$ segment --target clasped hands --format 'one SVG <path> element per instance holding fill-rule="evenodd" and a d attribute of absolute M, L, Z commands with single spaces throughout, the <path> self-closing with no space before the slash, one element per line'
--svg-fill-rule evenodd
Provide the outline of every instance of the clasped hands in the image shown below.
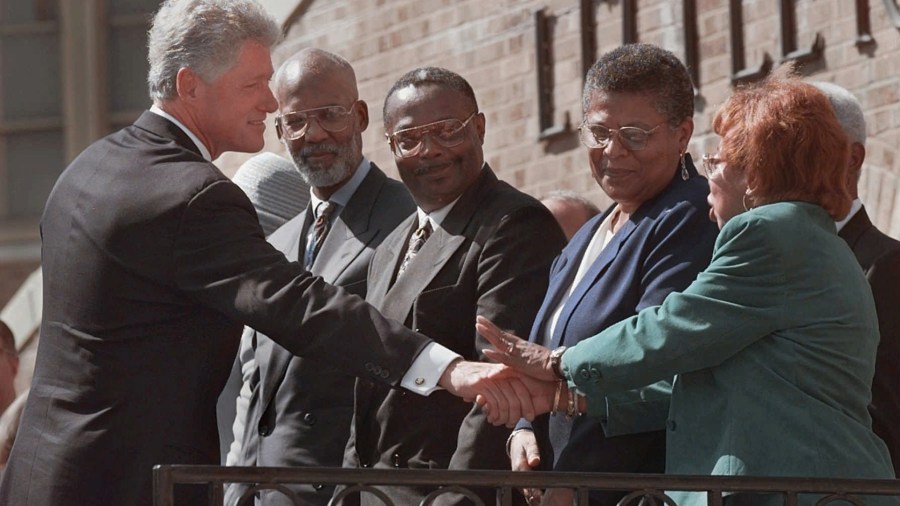
<path fill-rule="evenodd" d="M 537 416 L 557 409 L 553 405 L 558 381 L 550 367 L 550 350 L 542 346 L 529 342 L 499 328 L 486 318 L 479 316 L 476 321 L 476 330 L 495 347 L 484 351 L 485 355 L 499 363 L 472 362 L 459 360 L 452 363 L 444 372 L 439 384 L 451 393 L 469 401 L 477 402 L 482 407 L 489 422 L 495 425 L 514 426 L 521 417 L 531 421 Z"/>

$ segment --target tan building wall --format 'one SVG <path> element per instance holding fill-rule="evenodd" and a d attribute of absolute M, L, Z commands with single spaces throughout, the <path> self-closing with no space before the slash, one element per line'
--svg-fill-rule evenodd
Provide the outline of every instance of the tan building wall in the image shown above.
<path fill-rule="evenodd" d="M 555 114 L 554 124 L 561 124 L 566 113 L 574 129 L 581 121 L 580 95 L 582 82 L 580 7 L 578 0 L 491 0 L 306 0 L 299 5 L 286 19 L 286 40 L 276 52 L 275 65 L 303 46 L 317 46 L 342 54 L 354 64 L 360 84 L 360 97 L 369 103 L 371 124 L 364 136 L 364 151 L 386 171 L 397 174 L 383 135 L 381 107 L 385 93 L 399 76 L 418 65 L 439 65 L 458 72 L 469 80 L 487 117 L 486 158 L 503 179 L 536 196 L 558 188 L 577 190 L 604 204 L 608 202 L 589 174 L 586 151 L 572 132 L 548 141 L 539 141 L 535 22 L 534 11 L 544 7 L 551 20 Z M 795 7 L 797 48 L 811 47 L 816 31 L 824 38 L 823 61 L 808 65 L 804 73 L 814 79 L 835 82 L 855 92 L 865 109 L 869 135 L 868 152 L 861 188 L 861 195 L 877 225 L 896 237 L 900 237 L 900 184 L 900 31 L 893 25 L 886 6 L 891 0 L 868 0 L 873 44 L 857 47 L 856 2 L 848 0 L 792 0 Z M 732 66 L 728 0 L 696 0 L 700 86 L 694 138 L 689 151 L 696 157 L 715 149 L 717 140 L 710 132 L 710 119 L 716 107 L 730 94 Z M 593 10 L 597 56 L 623 42 L 623 8 L 636 3 L 637 40 L 661 45 L 686 59 L 682 0 L 587 1 Z M 742 7 L 746 67 L 757 67 L 767 52 L 777 64 L 781 57 L 779 1 L 768 0 L 743 0 Z M 227 154 L 219 164 L 231 171 L 245 157 Z M 267 132 L 267 150 L 284 153 L 271 128 Z"/>

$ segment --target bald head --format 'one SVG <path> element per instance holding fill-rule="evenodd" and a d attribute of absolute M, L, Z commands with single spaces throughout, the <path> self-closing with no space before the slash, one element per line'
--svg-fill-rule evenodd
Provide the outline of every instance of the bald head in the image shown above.
<path fill-rule="evenodd" d="M 346 99 L 348 103 L 358 99 L 358 91 L 355 73 L 351 65 L 342 57 L 333 53 L 317 48 L 306 48 L 299 51 L 287 59 L 279 68 L 274 78 L 277 98 L 281 104 L 284 98 L 289 96 L 302 87 L 306 88 L 313 87 L 327 89 L 331 95 Z M 315 84 L 326 80 L 327 86 Z"/>
<path fill-rule="evenodd" d="M 864 114 L 858 99 L 848 90 L 836 84 L 819 81 L 809 82 L 827 97 L 838 121 L 850 141 L 851 145 L 849 161 L 848 188 L 853 198 L 858 198 L 858 184 L 861 174 L 862 165 L 865 157 L 866 125 Z"/>

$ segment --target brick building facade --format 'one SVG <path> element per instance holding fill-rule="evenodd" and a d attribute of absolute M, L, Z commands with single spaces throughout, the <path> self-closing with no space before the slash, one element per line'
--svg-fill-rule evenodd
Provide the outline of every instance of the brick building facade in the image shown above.
<path fill-rule="evenodd" d="M 696 157 L 715 149 L 716 137 L 710 134 L 710 119 L 717 105 L 727 97 L 736 78 L 745 78 L 788 57 L 806 60 L 803 73 L 814 79 L 837 82 L 855 93 L 865 109 L 869 138 L 860 194 L 876 224 L 894 237 L 900 237 L 900 4 L 895 0 L 259 0 L 283 22 L 287 38 L 275 52 L 275 65 L 302 46 L 317 46 L 342 54 L 355 65 L 362 99 L 369 103 L 371 124 L 364 136 L 364 152 L 389 173 L 397 174 L 383 135 L 381 107 L 385 93 L 399 76 L 418 65 L 438 65 L 457 71 L 469 80 L 487 117 L 485 156 L 500 177 L 537 197 L 557 188 L 573 189 L 605 205 L 608 201 L 590 176 L 586 152 L 573 132 L 581 120 L 580 95 L 584 70 L 594 57 L 628 40 L 660 44 L 691 64 L 698 89 L 695 135 L 689 151 Z M 49 163 L 38 155 L 47 149 L 34 149 L 28 166 L 16 168 L 13 157 L 0 158 L 0 295 L 6 294 L 37 262 L 37 218 L 54 176 L 88 141 L 133 120 L 149 102 L 143 89 L 146 67 L 138 56 L 147 20 L 158 0 L 84 0 L 77 3 L 35 0 L 30 11 L 27 0 L 0 0 L 0 63 L 4 74 L 0 120 L 0 156 L 23 144 L 14 136 L 59 129 L 59 160 Z M 8 56 L 22 37 L 48 37 L 48 48 L 63 48 L 57 59 L 47 59 L 43 64 L 59 63 L 59 115 L 36 120 L 27 118 L 9 119 L 10 105 L 20 103 L 29 81 L 17 92 L 8 76 L 31 75 L 33 69 L 7 68 L 17 60 Z M 34 202 L 21 217 L 10 210 L 13 197 L 34 194 Z M 248 155 L 226 154 L 216 163 L 230 174 Z M 30 179 L 43 185 L 31 192 L 15 187 L 22 175 L 37 171 Z M 265 150 L 284 153 L 270 125 Z M 25 24 L 9 29 L 15 13 Z"/>
<path fill-rule="evenodd" d="M 807 60 L 802 73 L 813 79 L 835 82 L 851 90 L 862 102 L 868 124 L 868 150 L 860 194 L 876 224 L 895 237 L 900 237 L 900 55 L 900 11 L 895 0 L 358 0 L 349 1 L 303 0 L 285 19 L 286 40 L 276 52 L 275 64 L 302 47 L 317 46 L 339 53 L 354 63 L 362 97 L 370 106 L 370 127 L 364 135 L 364 152 L 380 166 L 396 174 L 383 133 L 381 110 L 384 96 L 394 80 L 413 67 L 436 64 L 458 72 L 469 80 L 487 117 L 485 157 L 502 178 L 537 197 L 556 188 L 574 189 L 605 205 L 608 201 L 590 176 L 586 152 L 574 132 L 581 120 L 581 91 L 584 68 L 597 56 L 629 40 L 659 44 L 692 64 L 698 90 L 695 132 L 689 151 L 697 158 L 716 147 L 717 140 L 710 127 L 711 117 L 733 88 L 733 75 L 752 74 L 768 61 L 775 66 L 787 56 Z M 546 80 L 553 86 L 538 86 L 538 42 L 544 42 L 549 61 Z M 553 106 L 542 129 L 539 91 L 547 94 Z M 245 157 L 239 155 L 226 155 L 220 164 L 229 170 Z M 266 150 L 284 151 L 269 128 Z M 563 131 L 542 139 L 543 129 Z M 544 36 L 537 35 L 543 18 Z M 737 42 L 732 34 L 744 32 Z"/>

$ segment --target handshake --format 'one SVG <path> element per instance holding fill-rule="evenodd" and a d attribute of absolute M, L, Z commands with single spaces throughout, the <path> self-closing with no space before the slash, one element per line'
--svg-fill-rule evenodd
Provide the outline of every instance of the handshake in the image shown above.
<path fill-rule="evenodd" d="M 500 363 L 473 362 L 458 360 L 450 364 L 441 377 L 439 385 L 451 393 L 468 401 L 473 401 L 481 405 L 490 423 L 512 427 L 522 418 L 533 420 L 536 416 L 552 411 L 565 411 L 569 404 L 569 389 L 562 385 L 552 368 L 549 349 L 522 339 L 510 333 L 503 331 L 486 318 L 479 316 L 476 321 L 476 330 L 493 345 L 493 349 L 484 350 L 485 355 Z"/>

